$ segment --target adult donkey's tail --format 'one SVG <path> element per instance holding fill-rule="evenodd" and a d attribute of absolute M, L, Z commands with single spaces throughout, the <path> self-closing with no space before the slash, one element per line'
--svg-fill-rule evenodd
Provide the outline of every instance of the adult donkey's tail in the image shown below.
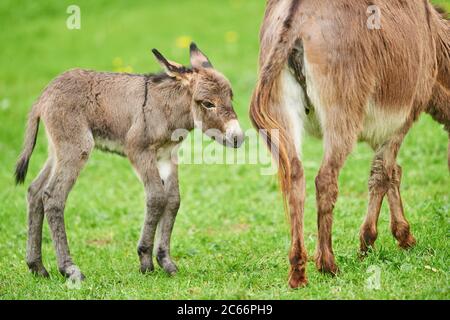
<path fill-rule="evenodd" d="M 436 27 L 437 31 L 436 40 L 437 57 L 438 67 L 438 81 L 448 90 L 450 90 L 450 21 L 445 18 L 449 15 L 442 10 L 437 12 L 436 13 L 437 17 L 436 22 Z"/>
<path fill-rule="evenodd" d="M 426 112 L 431 115 L 434 120 L 444 125 L 444 128 L 447 132 L 449 136 L 448 153 L 448 167 L 450 171 L 450 90 L 448 90 L 441 85 L 437 83 L 434 88 L 432 98 L 427 108 Z"/>
<path fill-rule="evenodd" d="M 306 271 L 307 256 L 303 236 L 303 220 L 305 191 L 303 170 L 295 148 L 293 133 L 289 133 L 290 126 L 286 124 L 290 121 L 283 106 L 284 100 L 283 93 L 285 84 L 283 80 L 284 71 L 288 64 L 288 60 L 300 33 L 300 19 L 298 19 L 298 13 L 301 0 L 279 1 L 273 0 L 268 2 L 268 6 L 261 34 L 260 78 L 253 96 L 250 108 L 250 116 L 255 127 L 259 129 L 273 155 L 274 160 L 278 162 L 280 186 L 282 191 L 285 210 L 290 219 L 291 231 L 291 247 L 289 255 L 290 266 L 289 277 L 289 284 L 293 289 L 307 284 Z M 281 20 L 278 15 L 272 15 L 275 6 L 277 13 L 286 14 Z"/>
<path fill-rule="evenodd" d="M 443 9 L 438 9 L 437 12 L 440 16 L 436 15 L 437 17 L 436 22 L 437 30 L 436 45 L 437 53 L 438 71 L 437 82 L 433 90 L 432 98 L 426 111 L 432 116 L 434 120 L 444 125 L 445 130 L 448 132 L 449 136 L 448 159 L 448 166 L 450 171 L 450 21 L 445 19 L 449 16 Z"/>
<path fill-rule="evenodd" d="M 30 159 L 35 146 L 39 127 L 39 116 L 38 111 L 37 104 L 35 104 L 32 109 L 29 115 L 25 137 L 24 143 L 23 150 L 16 164 L 15 175 L 16 184 L 23 184 L 25 180 L 28 169 Z"/>
<path fill-rule="evenodd" d="M 276 109 L 280 106 L 281 92 L 280 93 L 282 71 L 286 67 L 289 56 L 296 42 L 299 29 L 295 19 L 301 0 L 292 0 L 288 13 L 281 27 L 281 30 L 265 53 L 269 54 L 267 58 L 260 61 L 265 61 L 263 65 L 260 65 L 260 74 L 258 83 L 253 95 L 250 107 L 250 117 L 255 127 L 259 129 L 279 166 L 279 175 L 280 185 L 284 195 L 284 201 L 286 206 L 286 193 L 289 189 L 291 181 L 291 167 L 287 147 L 289 139 L 283 124 L 280 121 L 279 115 L 282 111 Z M 277 134 L 273 135 L 275 129 Z"/>

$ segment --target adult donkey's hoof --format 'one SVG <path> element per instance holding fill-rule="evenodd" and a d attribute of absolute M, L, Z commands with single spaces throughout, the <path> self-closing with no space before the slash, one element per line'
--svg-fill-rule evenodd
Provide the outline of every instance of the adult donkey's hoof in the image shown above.
<path fill-rule="evenodd" d="M 409 249 L 415 246 L 416 244 L 416 240 L 412 234 L 410 230 L 410 227 L 408 223 L 397 223 L 391 226 L 393 235 L 396 239 L 398 242 L 399 247 L 403 249 Z"/>
<path fill-rule="evenodd" d="M 293 289 L 301 288 L 306 286 L 308 283 L 308 279 L 307 281 L 306 275 L 304 271 L 294 270 L 295 271 L 291 271 L 289 277 L 289 287 Z"/>
<path fill-rule="evenodd" d="M 322 273 L 329 274 L 333 276 L 335 276 L 339 273 L 339 269 L 336 264 L 333 256 L 331 255 L 321 255 L 319 254 L 316 259 L 316 266 L 318 270 Z"/>
<path fill-rule="evenodd" d="M 408 235 L 403 238 L 404 239 L 399 240 L 398 244 L 400 248 L 405 249 L 405 250 L 413 248 L 416 244 L 416 240 L 412 234 L 408 234 Z"/>

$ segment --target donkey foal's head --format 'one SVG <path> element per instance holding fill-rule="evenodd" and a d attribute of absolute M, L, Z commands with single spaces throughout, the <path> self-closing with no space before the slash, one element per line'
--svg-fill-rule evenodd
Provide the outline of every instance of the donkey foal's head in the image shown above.
<path fill-rule="evenodd" d="M 232 104 L 233 94 L 230 82 L 221 73 L 214 69 L 207 56 L 202 53 L 193 42 L 190 47 L 190 56 L 191 68 L 187 68 L 177 63 L 170 61 L 165 58 L 154 48 L 153 52 L 159 62 L 169 76 L 178 80 L 184 85 L 188 87 L 192 96 L 191 106 L 191 112 L 196 127 L 200 129 L 208 136 L 226 146 L 237 148 L 241 146 L 244 140 L 244 135 L 238 121 Z"/>

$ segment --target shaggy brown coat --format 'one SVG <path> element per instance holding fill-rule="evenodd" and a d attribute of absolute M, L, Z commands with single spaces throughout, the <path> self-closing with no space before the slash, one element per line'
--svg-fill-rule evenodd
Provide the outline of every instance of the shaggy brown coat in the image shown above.
<path fill-rule="evenodd" d="M 49 145 L 49 157 L 39 176 L 33 181 L 28 191 L 28 222 L 27 264 L 33 273 L 44 276 L 48 275 L 41 258 L 42 229 L 44 214 L 47 218 L 55 246 L 60 273 L 74 280 L 81 280 L 85 277 L 71 259 L 64 223 L 64 207 L 69 193 L 94 148 L 116 153 L 128 158 L 145 187 L 147 210 L 138 250 L 142 272 L 153 271 L 153 251 L 156 228 L 160 229 L 157 246 L 157 261 L 166 272 L 173 274 L 177 269 L 170 256 L 170 238 L 180 203 L 176 153 L 178 147 L 187 132 L 197 127 L 205 131 L 212 129 L 215 140 L 228 146 L 239 147 L 243 140 L 243 134 L 239 126 L 232 104 L 232 92 L 230 83 L 224 76 L 214 69 L 208 59 L 193 43 L 191 49 L 191 70 L 168 60 L 154 49 L 155 56 L 166 72 L 158 75 L 144 75 L 109 73 L 81 70 L 71 70 L 59 76 L 47 87 L 30 112 L 23 151 L 17 163 L 16 174 L 16 183 L 24 183 L 29 161 L 35 145 L 40 120 L 45 124 Z M 176 134 L 176 130 L 182 130 L 181 135 Z"/>
<path fill-rule="evenodd" d="M 338 194 L 338 174 L 357 139 L 367 141 L 376 152 L 369 181 L 370 197 L 367 218 L 361 229 L 361 249 L 364 253 L 374 242 L 377 236 L 376 226 L 382 200 L 387 195 L 391 211 L 392 231 L 400 246 L 406 248 L 414 245 L 415 241 L 404 215 L 400 195 L 401 168 L 396 163 L 397 154 L 405 135 L 422 112 L 427 111 L 449 131 L 450 111 L 450 26 L 426 0 L 269 0 L 260 34 L 260 77 L 251 102 L 250 114 L 256 128 L 267 130 L 268 143 L 279 164 L 280 183 L 291 221 L 290 286 L 297 287 L 307 284 L 305 269 L 307 258 L 303 237 L 303 222 L 305 191 L 305 181 L 300 155 L 302 131 L 323 137 L 325 151 L 322 165 L 316 179 L 316 188 L 319 229 L 316 262 L 319 270 L 335 274 L 338 270 L 334 259 L 331 236 L 332 215 Z M 371 13 L 368 8 L 376 8 L 381 14 L 381 28 L 369 28 L 367 22 Z M 271 130 L 278 130 L 278 140 Z"/>

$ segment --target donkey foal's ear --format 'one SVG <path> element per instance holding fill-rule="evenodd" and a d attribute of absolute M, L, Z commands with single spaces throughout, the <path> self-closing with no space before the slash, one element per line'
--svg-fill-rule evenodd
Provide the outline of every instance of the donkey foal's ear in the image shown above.
<path fill-rule="evenodd" d="M 158 50 L 154 49 L 152 51 L 161 67 L 163 67 L 165 71 L 170 77 L 179 78 L 183 78 L 183 75 L 187 73 L 187 69 L 185 67 L 178 63 L 167 60 Z"/>
<path fill-rule="evenodd" d="M 191 43 L 190 48 L 190 59 L 191 65 L 194 69 L 209 68 L 213 68 L 213 67 L 207 56 L 201 52 L 195 43 Z"/>

